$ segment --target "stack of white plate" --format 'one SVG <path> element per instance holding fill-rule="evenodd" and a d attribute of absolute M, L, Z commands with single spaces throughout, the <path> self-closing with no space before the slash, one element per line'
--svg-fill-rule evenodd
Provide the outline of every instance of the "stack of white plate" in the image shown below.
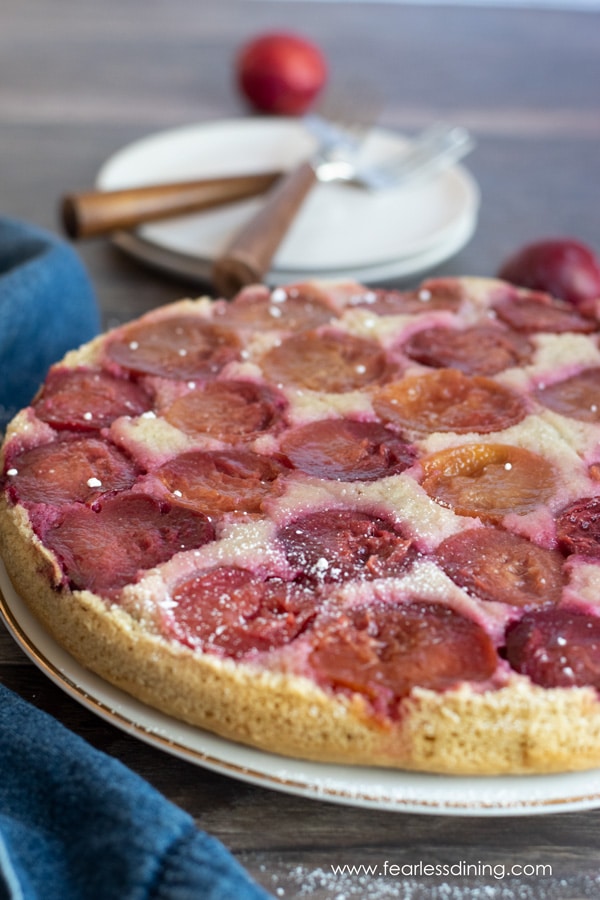
<path fill-rule="evenodd" d="M 456 254 L 470 239 L 478 222 L 479 190 L 471 174 L 461 165 L 457 164 L 430 178 L 377 192 L 342 183 L 317 184 L 279 248 L 266 280 L 273 286 L 314 277 L 325 279 L 352 279 L 369 285 L 418 278 Z M 108 190 L 164 182 L 286 169 L 306 158 L 315 148 L 314 139 L 298 119 L 276 118 L 252 118 L 208 123 L 161 132 L 124 147 L 105 163 L 96 179 L 98 188 Z M 132 232 L 118 232 L 113 239 L 123 250 L 151 265 L 203 282 L 209 280 L 212 261 L 223 251 L 235 233 L 260 206 L 260 197 L 193 214 L 145 225 Z M 362 164 L 383 164 L 409 148 L 410 140 L 386 129 L 373 129 L 360 152 Z"/>

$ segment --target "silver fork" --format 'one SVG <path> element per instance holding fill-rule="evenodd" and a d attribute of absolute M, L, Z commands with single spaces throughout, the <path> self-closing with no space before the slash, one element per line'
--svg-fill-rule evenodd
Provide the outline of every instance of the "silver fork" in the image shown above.
<path fill-rule="evenodd" d="M 361 168 L 354 177 L 362 186 L 374 190 L 383 190 L 400 186 L 410 181 L 411 183 L 430 176 L 452 165 L 472 151 L 475 145 L 475 139 L 465 127 L 436 122 L 422 131 L 414 137 L 405 151 L 389 160 Z"/>
<path fill-rule="evenodd" d="M 314 155 L 280 178 L 269 191 L 257 214 L 250 219 L 235 236 L 224 252 L 214 261 L 211 275 L 213 284 L 221 296 L 231 297 L 247 284 L 263 282 L 276 251 L 313 186 L 319 181 L 350 180 L 358 172 L 357 157 L 362 142 L 372 123 L 375 109 L 372 101 L 367 109 L 360 103 L 352 102 L 352 111 L 338 105 L 335 113 L 309 113 L 303 121 L 320 142 Z"/>

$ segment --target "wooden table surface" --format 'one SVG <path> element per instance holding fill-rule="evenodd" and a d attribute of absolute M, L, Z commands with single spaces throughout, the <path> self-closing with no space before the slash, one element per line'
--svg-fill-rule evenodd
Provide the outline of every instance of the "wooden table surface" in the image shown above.
<path fill-rule="evenodd" d="M 482 208 L 474 239 L 441 270 L 450 274 L 493 275 L 502 259 L 524 241 L 545 236 L 572 235 L 600 249 L 600 21 L 598 12 L 411 5 L 361 2 L 270 2 L 266 0 L 104 0 L 95 4 L 69 0 L 3 0 L 0 15 L 0 213 L 58 231 L 57 204 L 62 193 L 90 186 L 102 161 L 128 142 L 166 128 L 248 114 L 232 82 L 234 50 L 248 37 L 270 27 L 297 29 L 321 43 L 337 79 L 364 75 L 385 99 L 380 124 L 411 132 L 439 117 L 462 124 L 474 131 L 478 148 L 468 163 L 482 190 Z M 600 896 L 599 810 L 535 816 L 487 818 L 407 814 L 343 806 L 260 788 L 198 767 L 138 741 L 87 711 L 41 674 L 0 626 L 0 680 L 103 750 L 122 760 L 195 817 L 199 826 L 222 840 L 257 879 L 276 896 L 326 898 L 576 898 Z M 150 271 L 102 240 L 78 246 L 99 298 L 107 326 L 198 290 L 180 278 Z M 419 863 L 455 865 L 455 875 L 429 877 L 419 874 Z M 334 875 L 332 866 L 373 865 L 379 873 Z M 460 874 L 460 864 L 505 866 L 505 877 L 482 868 L 482 874 Z M 516 875 L 512 866 L 546 866 L 546 874 Z M 382 875 L 385 861 L 404 868 L 405 875 Z"/>

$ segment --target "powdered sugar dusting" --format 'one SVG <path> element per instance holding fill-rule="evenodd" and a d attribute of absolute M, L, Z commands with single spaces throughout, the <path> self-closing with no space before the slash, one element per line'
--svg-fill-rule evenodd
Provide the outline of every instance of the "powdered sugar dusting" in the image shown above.
<path fill-rule="evenodd" d="M 512 877 L 502 878 L 491 875 L 489 880 L 466 883 L 462 877 L 451 881 L 422 878 L 394 878 L 389 876 L 340 872 L 345 866 L 318 867 L 311 869 L 303 865 L 297 865 L 291 869 L 283 887 L 283 878 L 273 874 L 270 885 L 267 880 L 263 881 L 276 897 L 310 898 L 314 900 L 392 900 L 474 900 L 566 900 L 584 897 L 598 897 L 600 889 L 600 876 L 593 875 L 565 878 L 532 877 L 519 879 Z"/>

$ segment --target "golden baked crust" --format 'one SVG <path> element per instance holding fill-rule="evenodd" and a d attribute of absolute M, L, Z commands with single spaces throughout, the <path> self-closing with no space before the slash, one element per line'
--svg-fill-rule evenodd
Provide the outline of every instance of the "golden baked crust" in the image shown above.
<path fill-rule="evenodd" d="M 492 684 L 460 683 L 443 691 L 416 686 L 397 702 L 393 716 L 377 713 L 361 693 L 335 692 L 319 685 L 301 668 L 278 660 L 226 658 L 169 638 L 158 628 L 148 587 L 156 577 L 162 588 L 169 583 L 169 563 L 158 566 L 116 602 L 86 590 L 71 589 L 55 556 L 36 535 L 26 508 L 3 495 L 0 499 L 0 549 L 14 587 L 52 636 L 80 663 L 138 699 L 177 718 L 234 740 L 284 755 L 328 762 L 395 767 L 421 771 L 458 774 L 537 773 L 587 769 L 600 765 L 600 702 L 593 686 L 548 688 L 533 684 L 527 676 L 509 671 Z M 423 541 L 450 536 L 457 531 L 456 514 L 431 502 L 399 475 L 392 484 L 327 485 L 328 500 L 341 491 L 368 509 L 378 504 L 406 505 L 408 518 Z M 551 415 L 542 414 L 537 421 L 507 427 L 511 444 L 541 448 L 566 472 L 572 464 L 568 442 L 559 437 Z M 272 505 L 270 516 L 283 521 L 301 497 L 305 509 L 321 498 L 321 486 L 303 477 Z M 442 577 L 428 585 L 432 598 L 481 618 L 474 601 Z M 163 451 L 162 423 L 153 431 L 147 421 L 121 423 L 129 449 L 150 440 L 159 457 Z M 439 433 L 425 435 L 420 442 L 425 454 L 468 443 L 474 436 Z M 71 368 L 96 363 L 106 343 L 104 337 L 68 356 L 64 363 Z M 234 522 L 221 536 L 224 558 L 243 559 L 236 537 L 239 522 Z M 9 427 L 4 447 L 31 431 L 31 413 L 25 410 Z M 491 283 L 483 280 L 463 280 L 473 298 L 489 291 Z M 207 300 L 197 305 L 186 300 L 178 309 L 208 311 Z M 584 592 L 586 603 L 597 587 L 593 572 Z M 297 419 L 306 415 L 305 398 L 298 398 Z M 482 618 L 488 629 L 499 627 L 493 615 Z M 581 493 L 575 472 L 570 496 Z M 340 413 L 343 398 L 328 398 Z M 490 444 L 499 438 L 494 434 L 477 439 Z M 504 380 L 518 382 L 518 369 Z M 414 577 L 417 582 L 428 570 L 425 565 Z M 409 492 L 417 493 L 410 509 Z"/>
<path fill-rule="evenodd" d="M 374 720 L 359 697 L 352 701 L 328 695 L 306 678 L 264 670 L 202 654 L 150 634 L 124 610 L 107 606 L 93 593 L 52 588 L 52 563 L 31 535 L 21 510 L 10 509 L 0 501 L 2 549 L 14 586 L 52 636 L 81 664 L 138 699 L 170 715 L 228 738 L 287 756 L 326 762 L 383 766 L 450 774 L 525 774 L 587 769 L 600 765 L 600 702 L 592 688 L 545 690 L 516 677 L 512 683 L 496 691 L 478 693 L 467 687 L 441 694 L 417 688 L 403 703 L 397 723 Z"/>

